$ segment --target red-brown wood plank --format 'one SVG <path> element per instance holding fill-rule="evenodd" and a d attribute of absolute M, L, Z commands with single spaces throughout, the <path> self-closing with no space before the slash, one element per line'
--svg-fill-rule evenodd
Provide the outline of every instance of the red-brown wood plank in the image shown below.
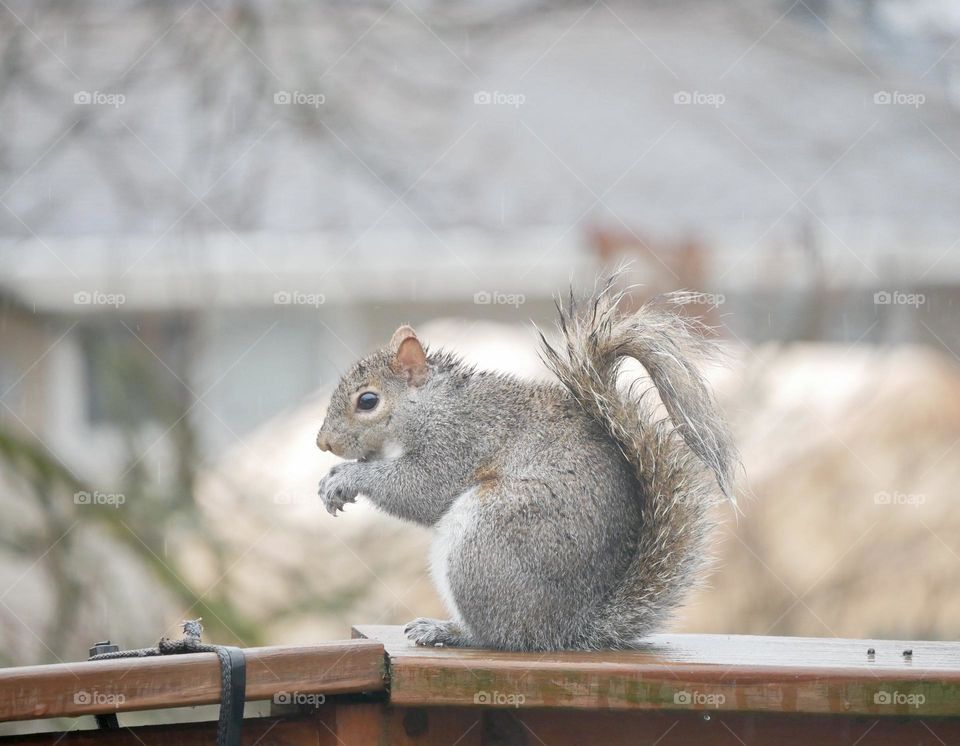
<path fill-rule="evenodd" d="M 436 744 L 440 746 L 480 746 L 482 712 L 472 708 L 439 708 L 434 710 L 393 708 L 382 702 L 349 703 L 330 699 L 309 716 L 303 714 L 244 720 L 243 743 L 247 746 L 413 746 L 419 744 Z M 88 730 L 63 733 L 52 732 L 20 736 L 0 737 L 0 746 L 39 746 L 104 744 L 108 746 L 206 746 L 215 742 L 216 723 L 204 722 L 172 725 L 145 726 L 106 731 Z"/>
<path fill-rule="evenodd" d="M 220 696 L 219 660 L 213 652 L 134 659 L 121 659 L 0 669 L 0 721 L 31 719 L 218 703 Z M 250 648 L 245 650 L 247 661 L 247 700 L 271 699 L 280 692 L 325 695 L 348 692 L 379 691 L 385 688 L 384 646 L 376 641 L 348 640 L 301 646 Z"/>
<path fill-rule="evenodd" d="M 960 718 L 884 718 L 857 716 L 727 712 L 707 713 L 664 711 L 604 711 L 521 709 L 486 712 L 483 744 L 513 744 L 561 746 L 727 746 L 810 746 L 942 746 L 960 743 Z"/>
<path fill-rule="evenodd" d="M 637 709 L 716 712 L 828 713 L 922 717 L 960 716 L 960 643 L 709 635 L 654 635 L 641 650 L 573 653 L 511 653 L 481 650 L 415 647 L 405 639 L 399 627 L 362 626 L 355 629 L 357 635 L 383 642 L 390 660 L 391 702 L 395 705 L 487 705 L 524 708 Z"/>
<path fill-rule="evenodd" d="M 856 716 L 725 712 L 709 713 L 634 710 L 498 709 L 448 707 L 426 708 L 396 708 L 383 703 L 344 704 L 331 701 L 311 717 L 264 718 L 245 721 L 243 742 L 248 746 L 538 746 L 744 746 L 874 746 L 938 746 L 960 743 L 960 718 L 883 718 Z M 0 738 L 0 746 L 53 746 L 57 744 L 123 746 L 197 746 L 214 743 L 215 723 L 139 727 L 106 732 L 90 731 Z"/>

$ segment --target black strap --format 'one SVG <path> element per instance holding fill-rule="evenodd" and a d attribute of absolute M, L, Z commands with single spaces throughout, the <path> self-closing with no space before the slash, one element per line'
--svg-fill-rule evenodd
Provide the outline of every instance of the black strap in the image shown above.
<path fill-rule="evenodd" d="M 98 714 L 94 716 L 98 727 L 98 729 L 104 730 L 119 729 L 119 724 L 117 716 L 115 713 L 107 713 L 103 714 Z"/>
<path fill-rule="evenodd" d="M 246 679 L 245 656 L 241 648 L 201 643 L 199 619 L 184 622 L 184 636 L 178 640 L 161 639 L 156 647 L 121 651 L 109 641 L 98 643 L 90 649 L 90 660 L 98 660 L 205 652 L 215 652 L 218 657 L 220 669 L 221 695 L 217 734 L 217 746 L 240 746 L 245 701 Z M 116 713 L 96 714 L 96 721 L 99 729 L 113 729 L 120 728 Z"/>
<path fill-rule="evenodd" d="M 110 730 L 119 729 L 119 723 L 116 713 L 104 713 L 95 715 L 95 719 L 99 730 Z M 92 659 L 106 653 L 115 653 L 119 651 L 119 647 L 113 644 L 108 641 L 95 643 L 89 650 L 89 657 Z"/>
<path fill-rule="evenodd" d="M 246 677 L 244 652 L 240 648 L 228 646 L 217 646 L 217 654 L 220 661 L 221 677 L 221 699 L 218 725 L 217 742 L 218 746 L 240 746 L 245 700 Z"/>

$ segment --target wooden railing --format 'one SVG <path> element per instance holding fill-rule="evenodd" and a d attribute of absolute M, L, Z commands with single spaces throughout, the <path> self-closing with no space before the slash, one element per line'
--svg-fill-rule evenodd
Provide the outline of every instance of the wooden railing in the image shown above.
<path fill-rule="evenodd" d="M 0 669 L 0 721 L 76 716 L 218 703 L 220 696 L 220 672 L 218 659 L 213 652 L 183 655 L 123 659 Z M 305 646 L 250 648 L 245 650 L 247 670 L 246 697 L 247 701 L 272 700 L 278 693 L 291 692 L 331 695 L 361 691 L 379 691 L 385 688 L 384 646 L 376 641 L 354 640 Z"/>
<path fill-rule="evenodd" d="M 650 637 L 641 650 L 586 653 L 507 653 L 477 650 L 414 647 L 404 639 L 399 627 L 357 627 L 351 640 L 306 646 L 247 649 L 247 699 L 273 701 L 272 716 L 245 720 L 244 743 L 361 746 L 369 744 L 437 744 L 463 746 L 486 744 L 742 744 L 927 744 L 960 744 L 960 643 L 705 635 L 660 635 Z M 215 703 L 219 696 L 219 665 L 214 653 L 0 669 L 0 721 L 76 716 Z M 0 738 L 1 745 L 74 743 L 187 744 L 214 743 L 214 722 L 98 731 L 57 732 Z"/>

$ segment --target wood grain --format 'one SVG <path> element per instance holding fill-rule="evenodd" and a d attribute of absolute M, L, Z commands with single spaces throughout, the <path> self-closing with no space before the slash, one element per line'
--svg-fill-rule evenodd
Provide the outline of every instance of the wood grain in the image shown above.
<path fill-rule="evenodd" d="M 354 635 L 383 642 L 389 658 L 391 704 L 404 706 L 453 705 L 528 708 L 630 709 L 717 712 L 764 712 L 926 717 L 960 716 L 960 643 L 709 635 L 659 635 L 648 637 L 640 650 L 632 651 L 572 652 L 542 654 L 417 647 L 405 640 L 399 627 L 365 626 L 355 628 Z M 912 650 L 911 657 L 903 657 L 903 650 Z"/>
<path fill-rule="evenodd" d="M 0 721 L 34 719 L 218 703 L 220 696 L 219 662 L 215 653 L 194 654 L 60 664 L 0 669 Z M 247 661 L 247 701 L 270 699 L 282 692 L 326 695 L 348 692 L 380 691 L 385 688 L 385 665 L 383 644 L 374 641 L 350 640 L 303 646 L 249 648 L 245 650 Z"/>

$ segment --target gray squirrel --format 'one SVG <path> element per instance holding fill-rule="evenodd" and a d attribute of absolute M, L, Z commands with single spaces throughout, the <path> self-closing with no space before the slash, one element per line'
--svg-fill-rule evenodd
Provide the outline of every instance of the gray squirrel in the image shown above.
<path fill-rule="evenodd" d="M 318 447 L 349 460 L 330 469 L 318 492 L 332 515 L 362 494 L 387 513 L 434 529 L 430 569 L 451 620 L 417 619 L 405 626 L 406 637 L 420 645 L 536 650 L 630 648 L 658 627 L 704 574 L 713 509 L 722 494 L 731 499 L 736 452 L 729 431 L 693 360 L 713 351 L 697 322 L 654 302 L 626 315 L 617 310 L 624 293 L 614 291 L 614 276 L 584 303 L 557 303 L 562 344 L 555 347 L 540 333 L 542 357 L 560 382 L 535 382 L 474 368 L 448 352 L 427 350 L 409 326 L 400 326 L 387 346 L 358 362 L 340 380 L 317 438 Z M 621 363 L 627 357 L 640 361 L 669 416 L 662 419 L 645 393 L 617 384 Z"/>

